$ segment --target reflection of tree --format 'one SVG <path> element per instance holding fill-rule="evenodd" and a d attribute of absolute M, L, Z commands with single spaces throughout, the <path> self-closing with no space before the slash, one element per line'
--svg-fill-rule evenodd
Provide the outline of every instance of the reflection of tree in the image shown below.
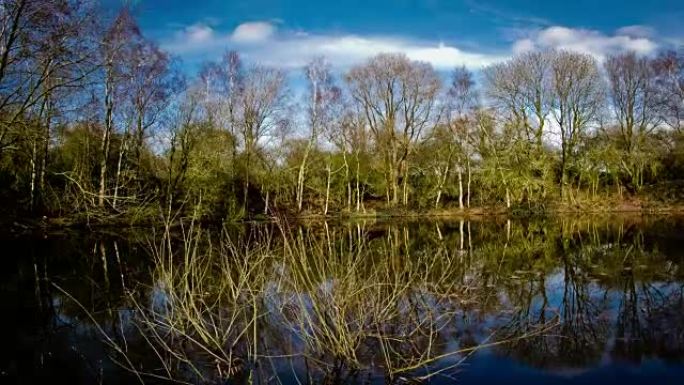
<path fill-rule="evenodd" d="M 684 355 L 684 301 L 680 262 L 663 251 L 664 227 L 626 220 L 602 222 L 568 219 L 492 220 L 425 222 L 353 222 L 341 224 L 305 224 L 284 230 L 286 240 L 275 237 L 272 225 L 253 225 L 224 230 L 224 236 L 248 241 L 235 243 L 243 250 L 227 259 L 221 257 L 223 247 L 213 234 L 197 250 L 213 250 L 214 256 L 197 266 L 203 280 L 187 286 L 188 296 L 200 305 L 203 325 L 217 325 L 217 334 L 231 337 L 211 348 L 212 354 L 231 346 L 234 353 L 230 376 L 236 381 L 268 382 L 268 378 L 295 379 L 303 383 L 356 383 L 385 377 L 388 382 L 427 375 L 466 356 L 459 349 L 476 347 L 484 342 L 503 342 L 492 350 L 530 365 L 545 368 L 592 366 L 604 358 L 638 361 L 648 356 L 680 361 Z M 34 260 L 35 301 L 56 305 L 50 320 L 67 320 L 85 331 L 88 323 L 80 308 L 45 285 L 45 276 L 57 278 L 57 282 L 88 309 L 108 332 L 118 335 L 128 320 L 119 318 L 131 298 L 145 305 L 149 289 L 127 298 L 123 291 L 148 286 L 146 265 L 135 260 L 137 243 L 100 237 L 71 247 L 78 252 L 61 262 Z M 209 353 L 175 335 L 171 345 L 207 379 L 225 379 L 225 369 Z M 260 282 L 231 299 L 225 297 L 230 287 L 224 285 L 220 274 L 235 274 L 242 269 L 251 269 Z M 155 357 L 130 334 L 126 335 L 132 356 L 146 362 L 143 367 L 155 370 L 161 363 L 148 361 Z M 243 311 L 234 335 L 219 331 L 221 325 L 227 326 L 235 299 Z M 249 250 L 263 256 L 265 262 L 251 266 L 239 258 Z M 184 253 L 172 266 L 182 278 Z M 286 257 L 284 241 L 298 252 Z M 160 354 L 170 369 L 174 355 Z M 555 329 L 545 329 L 557 321 Z"/>
<path fill-rule="evenodd" d="M 46 375 L 53 376 L 70 381 L 79 378 L 86 382 L 97 382 L 104 375 L 113 375 L 116 366 L 107 359 L 107 347 L 101 344 L 102 336 L 92 321 L 75 301 L 81 303 L 103 328 L 114 337 L 127 328 L 124 313 L 126 299 L 120 286 L 113 281 L 107 286 L 107 280 L 117 274 L 131 274 L 131 279 L 141 279 L 140 272 L 147 272 L 143 263 L 133 263 L 136 269 L 121 269 L 122 264 L 116 262 L 112 247 L 117 238 L 99 234 L 69 233 L 37 239 L 22 239 L 13 241 L 22 247 L 16 251 L 17 269 L 10 269 L 12 293 L 11 302 L 3 301 L 19 321 L 14 327 L 9 327 L 17 341 L 13 343 L 11 339 L 4 340 L 16 349 L 17 358 L 25 354 L 31 357 L 27 361 L 41 359 L 32 366 L 23 361 L 24 367 L 30 369 L 30 374 L 24 372 L 23 382 Z M 135 262 L 137 257 L 130 252 L 137 244 L 134 238 L 127 238 L 120 249 L 120 259 Z M 56 289 L 53 283 L 68 292 L 69 296 Z M 105 262 L 111 275 L 105 278 Z M 17 301 L 18 306 L 13 305 L 13 301 Z"/>
<path fill-rule="evenodd" d="M 510 338 L 533 333 L 558 317 L 559 325 L 547 333 L 517 340 L 502 347 L 501 351 L 531 365 L 542 367 L 585 366 L 596 362 L 600 359 L 603 341 L 607 333 L 605 322 L 599 318 L 606 306 L 605 299 L 592 295 L 593 288 L 578 264 L 582 255 L 565 253 L 560 259 L 562 267 L 550 277 L 541 276 L 519 284 L 519 294 L 510 296 L 516 309 L 502 330 L 502 338 Z M 554 287 L 556 280 L 559 287 Z"/>
<path fill-rule="evenodd" d="M 573 366 L 584 366 L 596 363 L 600 360 L 604 342 L 608 331 L 606 323 L 599 317 L 607 306 L 606 299 L 597 288 L 592 287 L 586 270 L 587 264 L 587 254 L 581 249 L 577 254 L 573 253 L 569 250 L 563 250 L 563 293 L 560 307 L 561 321 L 556 358 L 561 357 L 564 365 Z"/>
<path fill-rule="evenodd" d="M 681 283 L 669 283 L 661 285 L 643 285 L 642 292 L 645 300 L 641 302 L 645 309 L 644 331 L 645 347 L 644 355 L 664 358 L 669 361 L 680 362 L 684 354 L 684 288 Z"/>
<path fill-rule="evenodd" d="M 511 291 L 510 285 L 506 286 L 507 298 L 511 299 L 516 309 L 502 330 L 503 338 L 527 333 L 547 320 L 551 310 L 558 311 L 560 324 L 551 334 L 518 340 L 499 349 L 502 354 L 512 355 L 532 365 L 542 367 L 577 366 L 581 367 L 598 364 L 605 350 L 610 348 L 615 358 L 622 356 L 637 361 L 646 355 L 664 356 L 663 342 L 668 340 L 664 336 L 679 336 L 679 341 L 669 346 L 681 346 L 681 327 L 674 321 L 682 311 L 681 292 L 677 295 L 670 284 L 656 284 L 657 277 L 668 275 L 657 271 L 671 264 L 666 262 L 655 246 L 650 250 L 645 249 L 644 232 L 636 231 L 633 225 L 621 223 L 604 227 L 567 221 L 558 228 L 549 227 L 548 231 L 556 246 L 551 253 L 558 256 L 554 274 L 542 273 L 517 283 L 517 289 Z M 682 357 L 680 347 L 675 356 Z M 559 282 L 557 288 L 550 282 Z M 664 327 L 657 323 L 670 323 Z M 611 326 L 611 319 L 615 319 L 615 324 Z M 671 312 L 678 307 L 678 312 Z"/>
<path fill-rule="evenodd" d="M 618 306 L 614 329 L 615 335 L 611 352 L 612 358 L 638 363 L 645 357 L 656 356 L 668 359 L 681 357 L 684 352 L 684 306 L 681 283 L 672 282 L 665 273 L 654 271 L 649 259 L 658 260 L 658 255 L 653 255 L 644 249 L 643 238 L 641 234 L 632 245 L 622 256 L 623 270 L 619 277 L 619 289 L 617 293 Z M 657 261 L 661 266 L 668 266 L 665 262 Z M 665 279 L 661 281 L 655 275 Z"/>

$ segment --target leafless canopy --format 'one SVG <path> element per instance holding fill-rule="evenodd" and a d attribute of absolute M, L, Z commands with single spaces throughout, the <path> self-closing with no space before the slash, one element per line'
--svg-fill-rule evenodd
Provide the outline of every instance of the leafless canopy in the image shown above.
<path fill-rule="evenodd" d="M 384 159 L 386 170 L 388 200 L 395 205 L 399 200 L 399 180 L 406 177 L 407 167 L 407 159 L 415 142 L 420 136 L 424 128 L 434 121 L 436 99 L 440 86 L 439 76 L 429 64 L 411 61 L 404 54 L 381 54 L 370 59 L 364 64 L 354 68 L 347 74 L 346 78 L 352 96 L 365 116 L 367 125 L 373 136 L 376 144 Z"/>

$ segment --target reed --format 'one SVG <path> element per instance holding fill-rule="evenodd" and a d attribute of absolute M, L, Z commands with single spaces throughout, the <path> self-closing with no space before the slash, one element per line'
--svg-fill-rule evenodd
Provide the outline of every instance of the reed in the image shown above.
<path fill-rule="evenodd" d="M 258 383 L 277 375 L 276 366 L 287 360 L 297 376 L 306 367 L 307 376 L 324 378 L 331 373 L 371 373 L 392 380 L 408 376 L 428 378 L 433 363 L 456 356 L 458 362 L 477 349 L 477 345 L 455 344 L 457 317 L 467 311 L 469 304 L 478 302 L 471 277 L 463 262 L 464 250 L 443 247 L 410 253 L 408 229 L 391 228 L 385 236 L 371 239 L 359 225 L 331 231 L 329 227 L 292 229 L 285 223 L 255 231 L 237 242 L 226 229 L 217 234 L 202 229 L 192 221 L 175 239 L 167 230 L 152 248 L 155 262 L 153 287 L 142 288 L 132 298 L 138 311 L 137 324 L 159 359 L 167 376 L 187 381 L 219 382 L 239 378 Z"/>

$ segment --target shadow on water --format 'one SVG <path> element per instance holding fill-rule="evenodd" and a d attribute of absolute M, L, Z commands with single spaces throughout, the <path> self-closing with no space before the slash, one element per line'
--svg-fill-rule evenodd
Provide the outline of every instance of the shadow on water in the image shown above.
<path fill-rule="evenodd" d="M 487 384 L 508 381 L 531 383 L 640 383 L 646 381 L 676 382 L 684 373 L 684 221 L 677 218 L 593 217 L 533 220 L 427 221 L 391 222 L 315 223 L 294 227 L 258 224 L 210 231 L 187 227 L 173 235 L 144 230 L 124 235 L 73 233 L 24 238 L 4 237 L 1 294 L 5 310 L 0 366 L 2 383 L 130 383 L 138 381 L 137 371 L 146 383 L 164 383 L 163 377 L 191 383 L 357 383 L 450 382 Z"/>

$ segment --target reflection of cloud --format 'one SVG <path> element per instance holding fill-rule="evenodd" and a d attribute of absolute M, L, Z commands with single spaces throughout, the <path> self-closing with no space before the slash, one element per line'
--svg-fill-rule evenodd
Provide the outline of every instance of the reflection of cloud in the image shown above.
<path fill-rule="evenodd" d="M 535 32 L 525 38 L 517 40 L 513 46 L 513 52 L 518 53 L 538 49 L 563 49 L 590 54 L 601 60 L 608 55 L 626 51 L 632 51 L 638 54 L 647 55 L 656 51 L 658 44 L 651 38 L 652 32 L 649 28 L 641 26 L 634 26 L 624 27 L 618 30 L 612 35 L 606 35 L 597 31 L 585 29 L 576 29 L 559 26 L 553 26 Z"/>

